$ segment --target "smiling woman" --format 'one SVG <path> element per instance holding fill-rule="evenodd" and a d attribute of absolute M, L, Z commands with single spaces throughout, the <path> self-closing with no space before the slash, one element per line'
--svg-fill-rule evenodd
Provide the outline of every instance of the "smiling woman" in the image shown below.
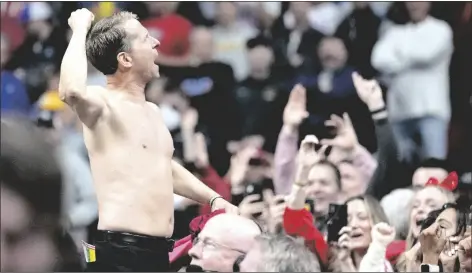
<path fill-rule="evenodd" d="M 336 248 L 332 249 L 335 259 L 331 259 L 329 267 L 334 271 L 341 272 L 352 272 L 357 271 L 364 256 L 373 240 L 372 235 L 373 228 L 378 224 L 382 223 L 388 226 L 388 220 L 379 202 L 374 198 L 368 195 L 362 195 L 347 200 L 346 203 L 348 210 L 348 225 L 340 230 L 340 237 Z M 381 256 L 384 272 L 390 271 L 390 264 Z"/>

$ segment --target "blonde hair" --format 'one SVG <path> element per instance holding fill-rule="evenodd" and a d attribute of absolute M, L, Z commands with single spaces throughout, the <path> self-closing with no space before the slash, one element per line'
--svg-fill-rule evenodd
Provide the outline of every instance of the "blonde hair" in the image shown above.
<path fill-rule="evenodd" d="M 437 189 L 445 196 L 447 200 L 446 202 L 455 202 L 456 198 L 454 194 L 450 191 L 439 186 L 435 185 L 429 185 L 426 187 L 433 187 Z M 409 225 L 408 234 L 407 233 L 406 244 L 406 250 L 409 250 L 414 245 L 415 239 L 412 232 L 411 225 Z M 409 212 L 408 214 L 410 217 L 412 209 L 414 200 L 415 200 L 416 196 L 421 190 L 425 189 L 425 187 L 420 187 L 422 188 L 414 188 L 414 194 L 413 198 L 411 198 L 409 206 Z"/>
<path fill-rule="evenodd" d="M 379 201 L 375 198 L 369 195 L 359 195 L 361 196 L 356 196 L 348 199 L 345 203 L 346 205 L 351 202 L 357 200 L 361 200 L 364 204 L 369 215 L 369 217 L 372 223 L 372 227 L 378 223 L 384 222 L 385 223 L 389 223 L 388 219 Z M 340 265 L 340 263 L 337 258 L 337 252 L 335 248 L 330 247 L 328 256 L 328 268 L 333 272 L 342 272 Z"/>
<path fill-rule="evenodd" d="M 394 267 L 395 267 L 396 271 L 401 272 L 405 272 L 410 269 L 407 267 L 407 259 L 405 255 L 405 252 L 408 251 L 414 246 L 416 239 L 413 235 L 412 230 L 410 225 L 408 230 L 408 234 L 406 240 L 406 248 L 404 253 L 400 255 Z M 450 191 L 439 186 L 435 185 L 428 185 L 427 187 L 434 187 L 440 191 L 446 198 L 448 200 L 445 202 L 455 202 L 456 198 L 454 194 Z M 422 188 L 413 188 L 414 192 L 414 195 L 410 202 L 409 207 L 409 215 L 411 215 L 412 207 L 415 198 L 418 193 L 426 187 L 420 187 Z M 416 263 L 420 264 L 421 262 L 419 259 L 418 253 L 416 253 L 417 259 Z"/>
<path fill-rule="evenodd" d="M 366 207 L 373 225 L 374 225 L 381 222 L 389 223 L 388 217 L 386 215 L 380 203 L 377 199 L 372 196 L 368 195 L 362 195 L 354 197 L 353 197 L 349 199 L 344 203 L 347 204 L 352 201 L 359 200 L 363 201 Z"/>

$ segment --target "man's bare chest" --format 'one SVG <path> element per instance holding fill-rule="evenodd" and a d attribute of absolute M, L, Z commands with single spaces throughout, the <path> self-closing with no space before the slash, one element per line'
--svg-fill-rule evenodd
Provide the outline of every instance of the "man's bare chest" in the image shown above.
<path fill-rule="evenodd" d="M 100 139 L 102 143 L 106 145 L 106 141 L 119 143 L 123 149 L 131 148 L 143 151 L 163 153 L 172 155 L 173 149 L 173 143 L 171 135 L 164 123 L 162 118 L 158 112 L 147 105 L 143 106 L 122 103 L 118 105 L 110 105 L 110 110 L 103 122 L 94 132 L 93 139 Z"/>

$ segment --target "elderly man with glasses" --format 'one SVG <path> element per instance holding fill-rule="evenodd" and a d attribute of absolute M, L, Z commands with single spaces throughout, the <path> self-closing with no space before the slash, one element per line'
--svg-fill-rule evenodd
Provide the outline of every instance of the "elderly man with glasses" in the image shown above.
<path fill-rule="evenodd" d="M 191 247 L 189 254 L 192 259 L 191 263 L 187 270 L 192 272 L 199 271 L 228 272 L 232 272 L 235 262 L 242 259 L 255 243 L 255 238 L 261 234 L 261 228 L 253 221 L 238 215 L 220 214 L 210 219 L 202 230 L 194 240 L 192 249 Z"/>

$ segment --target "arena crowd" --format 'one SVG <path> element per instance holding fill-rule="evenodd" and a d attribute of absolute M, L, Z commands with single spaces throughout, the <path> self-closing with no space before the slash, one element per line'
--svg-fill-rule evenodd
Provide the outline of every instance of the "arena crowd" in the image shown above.
<path fill-rule="evenodd" d="M 72 34 L 67 22 L 71 12 L 84 7 L 95 13 L 95 21 L 121 11 L 134 12 L 151 36 L 159 40 L 159 77 L 152 80 L 145 88 L 146 99 L 158 106 L 174 143 L 174 159 L 227 201 L 238 207 L 239 215 L 212 209 L 211 204 L 200 204 L 179 195 L 174 194 L 174 245 L 169 250 L 169 261 L 172 271 L 214 272 L 472 272 L 472 180 L 470 155 L 472 151 L 472 4 L 467 2 L 189 2 L 1 2 L 1 271 L 81 271 L 96 259 L 92 239 L 97 230 L 98 204 L 81 122 L 69 106 L 62 101 L 58 93 L 61 64 Z M 87 85 L 106 86 L 107 78 L 90 63 L 87 70 Z"/>

